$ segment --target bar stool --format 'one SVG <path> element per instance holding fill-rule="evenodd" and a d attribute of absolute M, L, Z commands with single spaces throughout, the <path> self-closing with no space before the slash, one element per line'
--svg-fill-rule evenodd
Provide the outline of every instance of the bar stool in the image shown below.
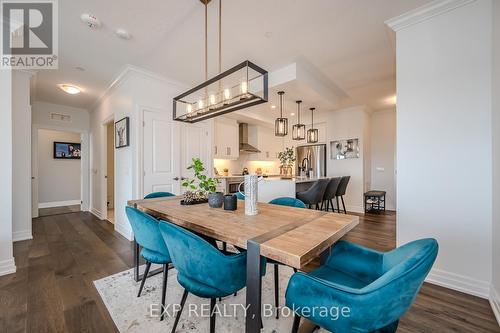
<path fill-rule="evenodd" d="M 327 178 L 323 179 L 319 179 L 306 191 L 296 193 L 296 197 L 306 204 L 310 210 L 313 204 L 317 210 L 319 210 L 319 203 L 321 203 L 326 189 L 328 185 L 330 180 Z"/>
<path fill-rule="evenodd" d="M 335 213 L 335 208 L 332 200 L 336 195 L 338 188 L 339 185 L 341 181 L 341 177 L 334 177 L 336 178 L 331 178 L 325 191 L 325 192 L 321 206 L 321 210 L 323 210 L 323 206 L 326 201 L 326 206 L 325 210 L 329 212 L 329 206 L 331 205 L 333 213 L 334 211 Z"/>
<path fill-rule="evenodd" d="M 343 176 L 338 187 L 336 195 L 336 200 L 339 214 L 340 212 L 340 208 L 338 199 L 340 196 L 342 204 L 344 213 L 347 214 L 343 197 L 345 195 L 348 183 L 349 183 L 350 177 L 351 176 Z"/>

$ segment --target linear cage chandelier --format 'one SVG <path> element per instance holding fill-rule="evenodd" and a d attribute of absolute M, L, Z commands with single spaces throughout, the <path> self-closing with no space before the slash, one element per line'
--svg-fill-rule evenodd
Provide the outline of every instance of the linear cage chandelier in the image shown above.
<path fill-rule="evenodd" d="M 268 100 L 268 72 L 258 66 L 247 60 L 232 68 L 212 78 L 173 99 L 173 119 L 179 121 L 193 123 L 211 118 L 245 108 L 267 102 Z"/>
<path fill-rule="evenodd" d="M 205 82 L 178 96 L 173 99 L 173 119 L 179 121 L 190 123 L 194 123 L 245 108 L 264 103 L 268 101 L 268 72 L 260 67 L 247 60 L 226 71 L 222 72 L 222 0 L 219 0 L 219 74 L 208 80 L 208 5 L 211 0 L 200 0 L 205 7 Z"/>

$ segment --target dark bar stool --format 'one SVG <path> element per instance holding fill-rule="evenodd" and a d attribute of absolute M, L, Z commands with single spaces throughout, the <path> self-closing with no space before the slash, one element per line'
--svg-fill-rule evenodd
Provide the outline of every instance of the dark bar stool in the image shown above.
<path fill-rule="evenodd" d="M 296 193 L 296 197 L 306 204 L 310 210 L 313 204 L 317 210 L 319 210 L 319 203 L 321 203 L 326 189 L 329 183 L 329 178 L 319 179 L 306 191 Z"/>
<path fill-rule="evenodd" d="M 323 197 L 323 200 L 321 206 L 321 210 L 323 210 L 324 203 L 326 202 L 326 206 L 325 210 L 328 211 L 331 204 L 332 211 L 335 212 L 335 208 L 332 200 L 336 195 L 338 187 L 341 181 L 341 177 L 334 177 L 336 178 L 331 178 L 329 182 Z"/>
<path fill-rule="evenodd" d="M 340 212 L 340 208 L 338 199 L 340 196 L 342 204 L 344 213 L 347 214 L 343 197 L 345 195 L 348 183 L 349 183 L 350 177 L 351 176 L 343 176 L 338 187 L 336 195 L 336 200 L 339 214 Z"/>

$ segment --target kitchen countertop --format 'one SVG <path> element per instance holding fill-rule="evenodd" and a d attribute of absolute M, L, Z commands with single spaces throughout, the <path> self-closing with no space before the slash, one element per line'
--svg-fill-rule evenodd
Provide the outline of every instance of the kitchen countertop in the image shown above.
<path fill-rule="evenodd" d="M 320 179 L 327 179 L 331 177 L 311 177 L 313 178 L 307 177 L 296 177 L 289 179 L 283 179 L 278 176 L 274 176 L 272 177 L 264 178 L 265 180 L 272 181 L 289 181 L 297 183 L 303 183 L 312 182 L 316 181 Z"/>

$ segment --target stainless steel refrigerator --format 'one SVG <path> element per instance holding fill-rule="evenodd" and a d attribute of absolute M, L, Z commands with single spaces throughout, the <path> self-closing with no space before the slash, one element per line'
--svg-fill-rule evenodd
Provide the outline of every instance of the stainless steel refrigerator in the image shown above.
<path fill-rule="evenodd" d="M 326 177 L 326 144 L 316 144 L 312 145 L 300 146 L 296 148 L 296 176 L 322 177 Z"/>

